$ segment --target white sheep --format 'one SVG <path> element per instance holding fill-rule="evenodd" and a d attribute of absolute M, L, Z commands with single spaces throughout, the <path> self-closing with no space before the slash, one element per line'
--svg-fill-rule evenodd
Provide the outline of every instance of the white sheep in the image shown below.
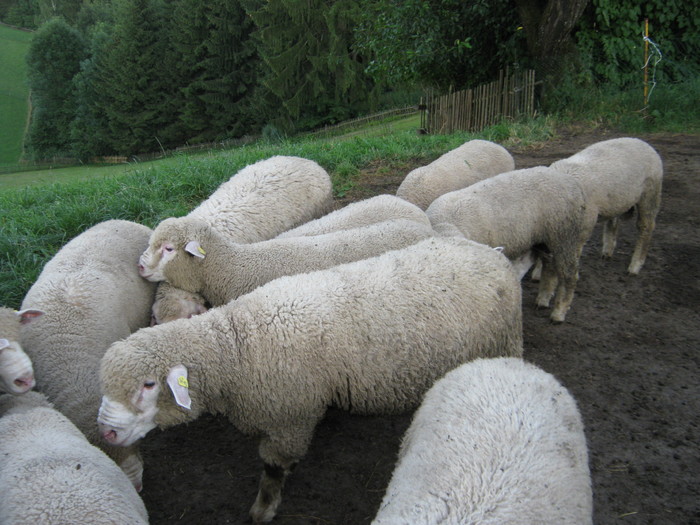
<path fill-rule="evenodd" d="M 657 214 L 660 208 L 663 172 L 663 163 L 655 149 L 641 139 L 625 137 L 598 142 L 567 158 L 555 162 L 550 166 L 557 171 L 571 175 L 580 183 L 586 194 L 588 206 L 595 209 L 597 217 L 605 221 L 602 251 L 604 257 L 611 257 L 616 244 L 619 217 L 636 208 L 639 234 L 628 269 L 629 273 L 635 275 L 639 273 L 645 261 L 649 248 Z"/>
<path fill-rule="evenodd" d="M 21 323 L 26 323 L 31 319 L 39 316 L 44 313 L 36 310 L 20 312 L 4 307 L 0 307 L 0 392 L 5 392 L 15 395 L 24 394 L 35 386 L 34 372 L 31 360 L 24 351 L 19 341 Z"/>
<path fill-rule="evenodd" d="M 335 265 L 366 258 L 415 243 L 434 234 L 431 226 L 402 219 L 373 224 L 363 227 L 314 236 L 277 239 L 248 244 L 232 243 L 206 223 L 190 217 L 165 220 L 157 226 L 139 263 L 139 271 L 143 277 L 154 282 L 165 281 L 178 288 L 201 295 L 213 306 L 220 306 L 278 277 L 327 268 Z"/>
<path fill-rule="evenodd" d="M 574 525 L 592 524 L 592 493 L 585 434 L 581 416 L 572 395 L 550 374 L 518 358 L 477 359 L 450 371 L 427 392 L 403 439 L 396 466 L 373 525 L 450 525 L 473 524 L 486 525 L 525 524 Z"/>
<path fill-rule="evenodd" d="M 479 181 L 502 172 L 512 171 L 514 167 L 514 160 L 508 151 L 503 147 L 493 142 L 482 140 L 471 140 L 446 153 L 428 165 L 417 168 L 408 173 L 397 190 L 396 195 L 415 204 L 424 210 L 440 195 L 466 187 Z"/>
<path fill-rule="evenodd" d="M 151 325 L 157 324 L 161 324 L 181 318 L 188 318 L 206 312 L 208 309 L 205 299 L 200 294 L 189 292 L 173 286 L 165 281 L 161 281 L 157 285 L 154 302 L 152 308 L 152 314 Z"/>
<path fill-rule="evenodd" d="M 595 226 L 595 214 L 587 207 L 584 193 L 577 181 L 571 177 L 542 166 L 503 173 L 439 197 L 427 208 L 426 213 L 437 232 L 450 234 L 455 228 L 467 238 L 494 247 L 502 247 L 505 255 L 514 262 L 527 258 L 531 250 L 545 247 L 552 256 L 545 265 L 537 299 L 537 306 L 548 307 L 555 287 L 556 293 L 550 319 L 555 322 L 563 322 L 572 301 L 578 277 L 578 268 L 581 249 Z"/>
<path fill-rule="evenodd" d="M 231 241 L 239 243 L 250 243 L 269 239 L 284 231 L 316 218 L 328 212 L 333 206 L 331 180 L 326 171 L 314 161 L 298 157 L 275 156 L 245 167 L 220 186 L 213 194 L 187 215 L 205 221 Z M 176 287 L 159 285 L 153 308 L 153 321 L 157 323 L 180 318 L 185 318 L 202 313 L 205 300 L 200 296 L 187 292 L 179 291 Z"/>
<path fill-rule="evenodd" d="M 151 230 L 144 226 L 124 220 L 110 220 L 93 226 L 64 245 L 44 267 L 40 275 L 23 299 L 22 308 L 34 308 L 44 312 L 43 317 L 21 327 L 20 342 L 34 364 L 38 389 L 85 434 L 90 442 L 102 448 L 127 474 L 137 488 L 141 488 L 142 462 L 136 448 L 126 450 L 110 446 L 100 439 L 95 419 L 100 405 L 98 370 L 101 357 L 112 342 L 126 337 L 138 329 L 150 325 L 150 312 L 156 285 L 142 279 L 136 271 L 139 255 L 146 247 Z"/>
<path fill-rule="evenodd" d="M 128 524 L 148 524 L 148 516 L 144 504 L 124 472 L 99 449 L 91 445 L 71 421 L 52 407 L 43 395 L 37 392 L 31 392 L 21 397 L 0 396 L 0 468 L 0 523 L 47 525 L 59 524 L 88 525 L 97 523 Z"/>
<path fill-rule="evenodd" d="M 332 184 L 329 175 L 322 167 L 312 160 L 290 156 L 275 156 L 245 167 L 220 186 L 213 194 L 188 214 L 189 217 L 201 219 L 232 240 L 241 243 L 248 243 L 269 239 L 286 230 L 321 216 L 331 210 L 333 205 Z"/>
<path fill-rule="evenodd" d="M 98 419 L 105 439 L 115 444 L 131 445 L 156 426 L 163 428 L 193 420 L 204 413 L 225 414 L 240 431 L 261 436 L 259 452 L 265 464 L 259 493 L 250 513 L 256 522 L 271 520 L 281 500 L 281 489 L 286 475 L 306 452 L 316 426 L 330 405 L 359 414 L 390 414 L 415 408 L 426 390 L 449 369 L 477 357 L 522 356 L 522 322 L 520 285 L 506 257 L 489 247 L 462 239 L 432 237 L 409 247 L 364 260 L 314 272 L 279 278 L 229 303 L 201 315 L 144 329 L 111 346 L 102 360 L 101 377 L 104 396 Z"/>
<path fill-rule="evenodd" d="M 310 221 L 290 230 L 281 233 L 277 238 L 284 238 L 316 235 L 365 226 L 395 219 L 405 219 L 424 224 L 430 226 L 430 222 L 422 209 L 409 202 L 393 195 L 383 194 L 349 204 L 317 219 Z"/>

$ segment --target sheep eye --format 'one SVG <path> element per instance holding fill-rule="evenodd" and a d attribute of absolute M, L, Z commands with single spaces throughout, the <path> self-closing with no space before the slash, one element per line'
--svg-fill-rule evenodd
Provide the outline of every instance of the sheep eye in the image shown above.
<path fill-rule="evenodd" d="M 174 250 L 175 249 L 171 246 L 166 246 L 165 245 L 164 250 L 168 252 L 173 252 Z"/>
<path fill-rule="evenodd" d="M 144 382 L 144 388 L 149 389 L 151 389 L 155 387 L 155 381 L 146 381 L 148 382 Z"/>

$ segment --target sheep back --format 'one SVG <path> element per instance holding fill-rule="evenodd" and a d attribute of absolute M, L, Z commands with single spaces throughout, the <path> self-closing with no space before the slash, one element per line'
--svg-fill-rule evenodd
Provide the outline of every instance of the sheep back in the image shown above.
<path fill-rule="evenodd" d="M 326 171 L 314 161 L 298 157 L 286 156 L 275 156 L 245 167 L 224 183 L 206 200 L 193 210 L 188 215 L 205 221 L 232 240 L 243 243 L 254 242 L 271 238 L 284 231 L 327 213 L 332 208 L 332 186 L 330 178 Z"/>
<path fill-rule="evenodd" d="M 360 227 L 395 219 L 405 219 L 430 226 L 430 222 L 424 212 L 417 206 L 401 198 L 391 195 L 383 194 L 349 204 L 324 216 L 282 233 L 276 238 L 285 238 L 301 236 L 311 236 Z"/>
<path fill-rule="evenodd" d="M 559 172 L 568 174 L 576 178 L 583 188 L 590 203 L 596 206 L 600 218 L 609 219 L 622 215 L 644 198 L 653 202 L 660 199 L 663 171 L 663 163 L 655 149 L 645 142 L 636 138 L 625 137 L 598 142 L 567 158 L 555 162 L 550 166 Z"/>
<path fill-rule="evenodd" d="M 500 174 L 467 187 L 440 196 L 427 208 L 426 213 L 434 227 L 444 223 L 454 225 L 469 239 L 495 247 L 502 246 L 507 257 L 512 260 L 529 251 L 532 246 L 540 243 L 548 245 L 550 250 L 563 243 L 574 242 L 577 247 L 587 239 L 594 225 L 586 209 L 585 196 L 579 184 L 570 177 L 546 167 L 534 167 Z"/>
<path fill-rule="evenodd" d="M 90 442 L 102 448 L 116 461 L 127 468 L 141 470 L 134 463 L 133 452 L 107 445 L 98 435 L 96 420 L 100 399 L 98 372 L 100 360 L 109 345 L 150 324 L 150 312 L 156 285 L 141 278 L 137 270 L 139 254 L 145 249 L 151 232 L 149 228 L 129 221 L 111 220 L 93 226 L 70 241 L 46 264 L 38 278 L 24 298 L 22 308 L 36 308 L 45 312 L 42 317 L 22 327 L 21 343 L 34 365 L 38 389 L 87 436 Z"/>
<path fill-rule="evenodd" d="M 493 142 L 482 140 L 471 140 L 446 153 L 428 165 L 420 167 L 408 173 L 397 190 L 396 195 L 413 203 L 424 210 L 440 195 L 463 188 L 499 173 L 510 171 L 514 170 L 514 160 L 508 151 L 503 147 Z"/>
<path fill-rule="evenodd" d="M 31 392 L 21 397 L 2 396 L 0 402 L 0 443 L 0 523 L 20 524 L 68 523 L 72 524 L 113 523 L 146 524 L 148 520 L 146 508 L 126 475 L 99 449 L 89 444 L 83 434 L 63 415 L 51 407 L 42 394 Z"/>
<path fill-rule="evenodd" d="M 403 439 L 396 466 L 373 525 L 434 524 L 456 525 L 470 523 L 501 525 L 511 523 L 592 524 L 592 495 L 586 441 L 581 417 L 573 397 L 552 375 L 518 358 L 476 359 L 449 372 L 428 391 Z"/>

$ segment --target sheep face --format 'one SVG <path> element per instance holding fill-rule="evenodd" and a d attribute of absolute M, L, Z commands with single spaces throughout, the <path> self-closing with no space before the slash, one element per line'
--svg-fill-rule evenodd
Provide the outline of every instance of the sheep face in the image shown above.
<path fill-rule="evenodd" d="M 198 414 L 193 411 L 190 397 L 187 369 L 181 365 L 170 366 L 165 372 L 158 372 L 163 362 L 150 367 L 147 359 L 139 359 L 142 355 L 139 351 L 129 354 L 129 344 L 116 343 L 112 346 L 103 360 L 101 374 L 103 396 L 97 419 L 100 433 L 105 440 L 111 444 L 121 446 L 130 446 L 143 437 L 152 429 L 158 427 L 164 428 L 195 419 Z M 127 377 L 128 372 L 136 367 L 139 371 Z M 125 359 L 132 362 L 125 364 Z"/>
<path fill-rule="evenodd" d="M 202 245 L 207 243 L 210 231 L 208 226 L 204 223 L 195 219 L 185 217 L 177 219 L 167 219 L 158 225 L 151 236 L 148 248 L 144 251 L 139 260 L 138 269 L 141 276 L 151 282 L 170 281 L 175 280 L 178 286 L 189 292 L 197 292 L 201 287 L 198 277 L 200 272 L 196 271 L 194 265 L 201 264 L 205 257 L 206 252 Z"/>
<path fill-rule="evenodd" d="M 0 339 L 0 390 L 15 395 L 19 395 L 29 391 L 35 386 L 35 382 L 33 369 L 31 361 L 17 342 L 6 340 L 8 339 Z"/>

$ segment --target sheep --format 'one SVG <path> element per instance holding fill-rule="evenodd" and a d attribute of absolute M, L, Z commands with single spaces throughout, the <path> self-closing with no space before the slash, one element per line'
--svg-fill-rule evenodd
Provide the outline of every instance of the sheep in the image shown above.
<path fill-rule="evenodd" d="M 31 360 L 24 351 L 19 341 L 20 325 L 27 322 L 31 319 L 40 316 L 43 312 L 36 310 L 20 312 L 4 307 L 0 307 L 0 355 L 0 392 L 5 392 L 15 395 L 25 394 L 35 386 L 34 372 Z"/>
<path fill-rule="evenodd" d="M 97 523 L 148 524 L 148 516 L 144 504 L 127 477 L 101 450 L 91 445 L 77 427 L 65 416 L 53 408 L 43 395 L 37 392 L 32 392 L 20 397 L 0 396 L 0 440 L 0 524 L 58 524 L 85 525 Z"/>
<path fill-rule="evenodd" d="M 316 218 L 328 212 L 332 207 L 332 186 L 330 178 L 326 171 L 314 161 L 297 157 L 275 156 L 245 167 L 220 186 L 211 196 L 187 215 L 203 220 L 234 242 L 247 243 L 267 240 L 288 229 Z M 205 302 L 201 296 L 177 290 L 174 286 L 160 286 L 153 307 L 153 322 L 164 322 L 178 318 L 184 318 L 201 313 Z"/>
<path fill-rule="evenodd" d="M 112 342 L 126 337 L 136 330 L 150 324 L 150 312 L 156 285 L 141 278 L 136 270 L 139 255 L 147 245 L 151 230 L 139 224 L 122 220 L 110 220 L 93 226 L 64 245 L 44 267 L 40 275 L 23 299 L 22 308 L 34 308 L 45 312 L 41 318 L 22 326 L 20 336 L 22 346 L 34 364 L 38 389 L 83 432 L 91 443 L 102 448 L 127 474 L 140 491 L 143 466 L 137 448 L 123 449 L 106 444 L 100 437 L 95 419 L 100 405 L 98 369 L 101 357 Z"/>
<path fill-rule="evenodd" d="M 173 286 L 165 281 L 160 281 L 157 286 L 155 297 L 152 307 L 152 314 L 151 325 L 166 323 L 181 318 L 188 318 L 206 312 L 208 309 L 206 301 L 200 294 L 188 292 Z"/>
<path fill-rule="evenodd" d="M 512 171 L 514 167 L 514 160 L 508 151 L 503 147 L 495 143 L 483 140 L 471 140 L 446 153 L 428 165 L 417 168 L 407 174 L 397 190 L 396 195 L 413 203 L 424 210 L 440 195 L 466 187 L 479 181 L 502 172 Z"/>
<path fill-rule="evenodd" d="M 533 249 L 539 250 L 543 245 L 551 254 L 551 261 L 546 263 L 536 302 L 538 306 L 547 308 L 556 286 L 556 294 L 550 318 L 555 323 L 563 322 L 572 301 L 578 276 L 578 267 L 581 249 L 595 226 L 595 212 L 586 206 L 585 194 L 576 180 L 547 167 L 539 166 L 500 174 L 462 189 L 438 197 L 425 211 L 436 231 L 457 229 L 469 239 L 496 247 L 503 247 L 504 253 L 511 261 L 520 261 Z"/>
<path fill-rule="evenodd" d="M 332 209 L 333 201 L 331 180 L 326 171 L 314 161 L 298 157 L 286 156 L 275 156 L 245 167 L 224 183 L 207 199 L 189 213 L 188 217 L 197 218 L 206 222 L 223 234 L 240 243 L 248 243 L 269 239 L 286 230 L 321 216 Z"/>
<path fill-rule="evenodd" d="M 644 264 L 649 248 L 657 214 L 660 208 L 663 172 L 663 163 L 655 149 L 645 142 L 636 138 L 625 137 L 598 142 L 567 158 L 554 162 L 551 167 L 576 179 L 584 189 L 588 205 L 595 209 L 597 217 L 605 221 L 603 236 L 602 252 L 604 257 L 611 257 L 615 248 L 619 217 L 636 208 L 637 214 L 637 227 L 639 234 L 628 269 L 629 274 L 637 275 Z"/>
<path fill-rule="evenodd" d="M 396 466 L 373 525 L 428 524 L 458 525 L 463 524 L 497 525 L 519 523 L 562 525 L 592 524 L 592 493 L 587 450 L 582 419 L 572 395 L 552 375 L 521 359 L 511 358 L 478 359 L 450 371 L 427 392 L 402 441 Z"/>
<path fill-rule="evenodd" d="M 178 288 L 201 295 L 213 306 L 220 306 L 277 277 L 316 270 L 377 255 L 386 251 L 407 246 L 434 234 L 430 226 L 405 220 L 393 220 L 358 228 L 314 236 L 272 240 L 249 244 L 229 243 L 223 235 L 202 221 L 190 217 L 164 221 L 157 226 L 149 242 L 149 247 L 140 257 L 139 270 L 143 277 L 153 282 L 166 281 Z"/>
<path fill-rule="evenodd" d="M 424 212 L 414 204 L 393 195 L 383 194 L 349 204 L 324 216 L 282 233 L 275 238 L 285 238 L 316 235 L 365 226 L 393 219 L 405 219 L 424 224 L 429 226 L 430 222 Z"/>
<path fill-rule="evenodd" d="M 520 286 L 508 260 L 494 249 L 464 239 L 432 237 L 403 249 L 390 251 L 379 256 L 323 270 L 279 278 L 223 306 L 212 309 L 202 315 L 140 330 L 124 341 L 114 343 L 103 356 L 100 376 L 104 395 L 98 418 L 103 437 L 115 445 L 130 446 L 157 426 L 164 428 L 193 420 L 205 412 L 225 415 L 242 432 L 261 436 L 259 452 L 265 466 L 251 516 L 257 523 L 271 520 L 279 504 L 285 476 L 307 451 L 315 426 L 330 405 L 359 414 L 393 414 L 415 408 L 431 383 L 453 367 L 477 357 L 522 356 L 522 319 Z"/>

